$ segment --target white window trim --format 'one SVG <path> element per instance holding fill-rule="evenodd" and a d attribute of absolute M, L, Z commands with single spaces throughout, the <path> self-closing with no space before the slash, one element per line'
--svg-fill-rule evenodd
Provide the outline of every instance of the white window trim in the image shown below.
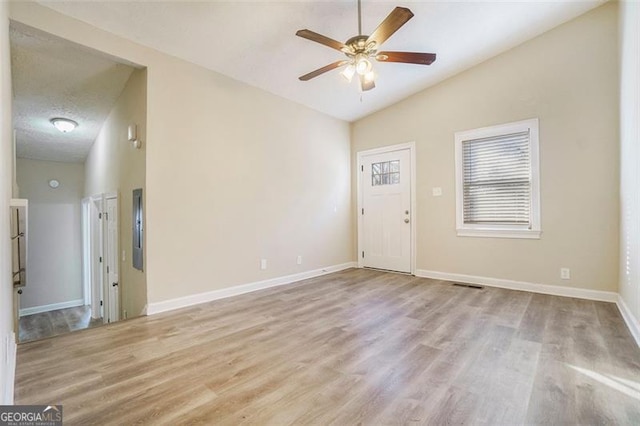
<path fill-rule="evenodd" d="M 541 235 L 540 202 L 539 144 L 539 120 L 535 118 L 506 124 L 458 132 L 455 133 L 455 158 L 456 180 L 456 228 L 458 236 L 469 237 L 510 238 L 539 239 Z M 462 142 L 466 140 L 483 138 L 520 132 L 530 130 L 530 150 L 532 179 L 531 186 L 531 195 L 532 199 L 531 208 L 531 229 L 527 226 L 511 225 L 464 224 L 463 209 L 463 177 Z"/>

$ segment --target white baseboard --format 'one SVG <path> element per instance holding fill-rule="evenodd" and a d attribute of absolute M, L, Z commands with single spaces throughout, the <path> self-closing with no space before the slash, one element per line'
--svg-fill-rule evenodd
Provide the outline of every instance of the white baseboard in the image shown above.
<path fill-rule="evenodd" d="M 4 400 L 0 402 L 0 405 L 14 405 L 14 390 L 15 378 L 16 362 L 17 348 L 15 334 L 16 333 L 12 332 L 6 336 L 7 367 L 7 372 L 4 395 Z"/>
<path fill-rule="evenodd" d="M 640 321 L 633 315 L 621 296 L 618 296 L 617 305 L 620 312 L 630 332 L 634 338 L 640 348 Z"/>
<path fill-rule="evenodd" d="M 416 276 L 426 278 L 482 285 L 494 287 L 560 296 L 616 303 L 617 306 L 629 330 L 640 348 L 640 322 L 633 315 L 623 300 L 618 293 L 569 287 L 540 284 L 493 278 L 441 272 L 424 270 L 416 270 Z"/>
<path fill-rule="evenodd" d="M 294 282 L 316 277 L 350 268 L 357 267 L 357 262 L 349 262 L 343 264 L 335 265 L 323 268 L 266 280 L 225 288 L 208 292 L 196 294 L 154 303 L 149 303 L 146 310 L 148 315 L 158 314 L 159 313 L 186 307 L 215 300 L 226 298 L 277 286 L 289 284 Z"/>
<path fill-rule="evenodd" d="M 416 276 L 420 277 L 488 286 L 516 290 L 553 295 L 616 303 L 618 300 L 618 294 L 614 292 L 603 291 L 551 285 L 525 282 L 504 279 L 467 275 L 424 270 L 416 270 Z"/>
<path fill-rule="evenodd" d="M 84 306 L 84 299 L 78 299 L 70 301 L 58 303 L 38 306 L 26 308 L 21 308 L 19 311 L 19 315 L 20 317 L 28 315 L 56 310 L 75 307 Z"/>

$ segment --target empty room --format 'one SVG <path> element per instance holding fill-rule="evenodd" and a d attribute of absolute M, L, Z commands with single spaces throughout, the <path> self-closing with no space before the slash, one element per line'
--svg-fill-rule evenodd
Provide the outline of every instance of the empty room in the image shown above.
<path fill-rule="evenodd" d="M 640 4 L 635 1 L 205 1 L 125 1 L 4 1 L 0 3 L 0 335 L 0 424 L 38 419 L 53 424 L 336 424 L 501 424 L 640 424 Z"/>

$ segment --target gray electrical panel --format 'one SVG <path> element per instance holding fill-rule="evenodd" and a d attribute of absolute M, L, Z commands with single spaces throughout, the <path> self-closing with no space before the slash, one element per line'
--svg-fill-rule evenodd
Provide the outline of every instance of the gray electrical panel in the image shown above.
<path fill-rule="evenodd" d="M 143 192 L 141 188 L 133 190 L 133 200 L 132 235 L 133 233 L 132 241 L 133 245 L 132 250 L 132 264 L 134 268 L 143 271 L 143 247 L 144 243 L 143 232 Z"/>

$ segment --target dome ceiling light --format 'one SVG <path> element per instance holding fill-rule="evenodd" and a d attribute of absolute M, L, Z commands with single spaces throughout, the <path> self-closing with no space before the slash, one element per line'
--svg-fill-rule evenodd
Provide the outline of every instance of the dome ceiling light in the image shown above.
<path fill-rule="evenodd" d="M 72 120 L 64 118 L 52 118 L 50 121 L 54 127 L 63 133 L 68 133 L 74 130 L 78 125 L 78 123 Z"/>

